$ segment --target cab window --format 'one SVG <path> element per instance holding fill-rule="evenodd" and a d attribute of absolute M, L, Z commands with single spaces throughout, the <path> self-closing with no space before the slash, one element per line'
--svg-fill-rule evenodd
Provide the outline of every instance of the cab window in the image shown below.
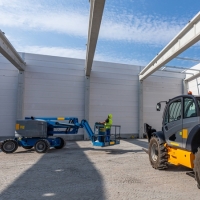
<path fill-rule="evenodd" d="M 179 99 L 173 102 L 169 105 L 168 114 L 168 122 L 174 122 L 172 121 L 180 120 L 181 118 L 181 99 Z"/>
<path fill-rule="evenodd" d="M 191 98 L 184 98 L 184 118 L 196 117 L 197 116 L 196 107 L 194 100 Z"/>

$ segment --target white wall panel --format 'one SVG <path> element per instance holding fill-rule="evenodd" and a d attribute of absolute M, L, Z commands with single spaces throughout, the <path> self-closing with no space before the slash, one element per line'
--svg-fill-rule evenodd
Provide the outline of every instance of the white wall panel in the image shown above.
<path fill-rule="evenodd" d="M 198 83 L 200 83 L 199 79 L 200 78 L 196 79 L 193 80 L 188 83 L 188 91 L 192 91 L 192 94 L 195 95 L 200 95 L 199 92 L 200 87 L 198 90 Z"/>
<path fill-rule="evenodd" d="M 62 80 L 66 81 L 66 75 L 64 74 L 57 74 L 49 73 L 49 71 L 48 71 L 45 73 L 36 73 L 27 71 L 26 74 L 26 78 L 37 79 L 43 80 L 41 79 L 48 80 L 57 80 L 64 81 Z M 70 80 L 78 82 L 79 81 L 81 81 L 82 82 L 84 78 L 82 76 L 78 77 L 80 76 L 76 76 L 70 75 L 72 76 L 67 76 L 67 80 L 70 81 Z"/>
<path fill-rule="evenodd" d="M 25 75 L 25 91 L 24 112 L 24 116 L 45 116 L 49 117 L 70 116 L 78 117 L 81 121 L 84 117 L 84 64 L 85 64 L 84 60 L 73 59 L 67 58 L 62 58 L 51 56 L 46 56 L 31 54 L 25 54 L 25 60 L 27 64 Z M 83 130 L 79 130 L 79 134 L 83 134 Z"/>
<path fill-rule="evenodd" d="M 57 66 L 54 67 L 56 68 L 50 67 L 52 68 L 48 68 L 49 69 L 47 72 L 47 68 L 47 67 L 43 67 L 32 65 L 34 66 L 30 65 L 27 65 L 26 69 L 27 73 L 29 71 L 39 73 L 44 73 L 59 74 L 57 75 L 62 74 L 60 75 L 65 74 L 65 76 L 72 76 L 70 75 L 79 76 L 84 76 L 84 70 L 82 69 L 83 70 L 74 69 L 70 69 L 64 68 L 66 69 L 60 68 Z"/>
<path fill-rule="evenodd" d="M 67 58 L 65 57 L 52 56 L 48 56 L 37 54 L 29 54 L 27 52 L 25 56 L 27 61 L 28 59 L 31 62 L 39 61 L 47 63 L 49 62 L 49 63 L 53 62 L 54 63 L 62 63 L 67 64 L 65 63 L 82 65 L 84 63 L 82 59 Z"/>
<path fill-rule="evenodd" d="M 50 68 L 54 68 L 56 67 L 55 64 L 56 60 L 52 61 L 54 60 L 50 61 L 46 60 L 35 60 L 29 59 L 29 65 L 33 65 L 41 68 L 45 68 L 43 67 L 47 64 L 45 63 L 48 63 L 48 67 Z M 68 59 L 66 59 L 65 62 L 58 62 L 59 64 L 59 68 L 62 69 L 66 69 L 66 63 L 67 61 L 68 69 L 74 70 L 72 69 L 77 69 L 82 70 L 83 66 L 82 68 L 82 63 L 78 62 L 76 62 L 70 63 L 70 60 Z"/>
<path fill-rule="evenodd" d="M 200 95 L 200 77 L 197 78 L 189 82 L 188 83 L 188 91 L 192 91 L 192 94 L 196 95 Z M 187 74 L 186 79 L 192 76 L 197 74 L 199 71 L 190 70 L 186 70 L 188 71 L 186 72 L 191 74 Z M 200 64 L 198 64 L 194 66 L 190 69 L 193 69 L 200 70 Z M 199 24 L 200 26 L 200 23 Z"/>
<path fill-rule="evenodd" d="M 162 103 L 162 110 L 160 111 L 156 111 L 156 104 L 161 101 L 168 101 L 169 99 L 182 94 L 183 90 L 182 87 L 183 87 L 182 83 L 185 76 L 186 75 L 161 72 L 163 73 L 157 72 L 157 74 L 151 76 L 144 80 L 144 92 L 143 101 L 144 105 L 143 112 L 143 119 L 144 123 L 148 123 L 150 125 L 158 131 L 160 131 L 162 126 L 162 119 L 163 111 L 166 103 Z M 162 76 L 164 76 L 165 75 L 164 79 Z"/>
<path fill-rule="evenodd" d="M 85 100 L 85 77 L 84 72 L 85 64 L 84 60 L 32 54 L 24 54 L 25 62 L 27 63 L 25 75 L 24 110 L 24 116 L 70 116 L 78 117 L 80 120 L 84 118 Z M 93 65 L 90 80 L 90 95 L 89 118 L 89 122 L 92 128 L 97 121 L 104 121 L 109 113 L 113 113 L 113 123 L 122 126 L 121 133 L 131 135 L 138 134 L 138 105 L 138 77 L 141 67 L 137 66 L 102 62 L 95 61 Z M 179 74 L 162 72 L 157 72 L 144 81 L 144 122 L 148 123 L 157 129 L 161 128 L 162 113 L 155 110 L 156 103 L 163 100 L 167 100 L 182 93 L 182 82 L 183 76 Z M 13 135 L 16 116 L 16 99 L 17 93 L 18 71 L 4 57 L 0 56 L 0 126 L 1 124 L 0 136 Z M 84 134 L 81 129 L 78 134 Z"/>
<path fill-rule="evenodd" d="M 91 74 L 90 83 L 90 124 L 92 127 L 94 123 L 98 121 L 104 121 L 109 113 L 113 113 L 113 124 L 121 125 L 121 134 L 138 134 L 138 74 L 140 70 L 140 67 L 127 65 L 110 63 L 98 62 L 94 62 Z"/>
<path fill-rule="evenodd" d="M 2 56 L 0 56 L 0 140 L 4 138 L 5 137 L 13 137 L 14 135 L 15 125 L 16 115 L 16 111 L 17 101 L 16 103 L 17 93 L 18 74 L 18 70 Z"/>

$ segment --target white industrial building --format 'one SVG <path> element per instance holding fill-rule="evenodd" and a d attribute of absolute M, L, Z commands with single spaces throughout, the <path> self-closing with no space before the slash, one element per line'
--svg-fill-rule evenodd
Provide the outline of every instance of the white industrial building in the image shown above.
<path fill-rule="evenodd" d="M 187 83 L 200 76 L 197 70 L 193 78 L 191 78 L 191 72 L 181 69 L 160 68 L 192 45 L 199 41 L 200 37 L 200 14 L 198 13 L 191 21 L 147 66 L 139 66 L 93 61 L 94 54 L 100 26 L 101 18 L 99 14 L 103 14 L 104 1 L 99 2 L 91 1 L 91 9 L 86 60 L 59 57 L 22 53 L 17 53 L 1 31 L 0 51 L 2 54 L 0 58 L 0 127 L 1 125 L 0 139 L 14 136 L 16 119 L 23 118 L 26 116 L 72 116 L 77 117 L 81 120 L 86 118 L 92 128 L 96 121 L 101 121 L 105 119 L 109 113 L 113 113 L 113 120 L 114 124 L 121 125 L 121 130 L 122 138 L 139 137 L 143 137 L 143 124 L 147 123 L 157 130 L 161 130 L 162 112 L 156 112 L 156 103 L 160 101 L 167 100 L 175 96 L 186 93 L 188 89 Z M 69 134 L 68 139 L 87 139 L 87 135 L 80 129 L 79 134 L 71 136 Z M 185 77 L 188 73 L 189 77 Z"/>
<path fill-rule="evenodd" d="M 26 63 L 26 68 L 24 74 L 24 84 L 19 81 L 20 74 L 18 70 L 6 59 L 2 55 L 0 58 L 0 90 L 1 96 L 0 101 L 0 107 L 1 113 L 0 115 L 1 137 L 14 136 L 15 124 L 18 104 L 17 95 L 24 96 L 19 100 L 23 101 L 22 110 L 22 118 L 33 116 L 75 116 L 80 120 L 85 118 L 85 94 L 86 90 L 85 85 L 85 60 L 49 56 L 20 53 Z M 124 136 L 129 138 L 134 135 L 139 135 L 139 82 L 138 75 L 141 70 L 141 66 L 136 66 L 94 61 L 92 71 L 90 77 L 90 84 L 89 88 L 90 92 L 89 105 L 89 123 L 92 128 L 95 122 L 104 120 L 108 114 L 112 112 L 114 124 L 121 124 L 121 132 Z M 157 129 L 161 128 L 161 118 L 162 114 L 155 109 L 157 102 L 171 98 L 178 94 L 182 94 L 183 80 L 186 76 L 178 73 L 162 72 L 158 72 L 148 78 L 144 83 L 144 106 L 143 110 L 144 114 L 144 122 L 148 123 Z M 80 130 L 79 135 L 77 139 L 83 139 L 83 131 Z M 22 90 L 18 89 L 22 86 Z"/>

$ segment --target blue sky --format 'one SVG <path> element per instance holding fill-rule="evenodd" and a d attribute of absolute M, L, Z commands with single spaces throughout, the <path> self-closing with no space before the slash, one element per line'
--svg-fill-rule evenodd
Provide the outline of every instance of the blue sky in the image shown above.
<path fill-rule="evenodd" d="M 95 60 L 121 63 L 145 66 L 168 44 L 192 18 L 199 12 L 200 4 L 199 0 L 134 0 L 106 0 L 100 32 L 95 55 Z M 88 0 L 8 0 L 0 0 L 0 28 L 6 35 L 17 51 L 23 52 L 85 59 L 86 55 L 86 48 L 90 5 Z M 179 56 L 200 59 L 199 54 L 200 46 L 198 43 Z M 174 59 L 170 64 L 185 67 L 190 67 L 198 63 Z"/>

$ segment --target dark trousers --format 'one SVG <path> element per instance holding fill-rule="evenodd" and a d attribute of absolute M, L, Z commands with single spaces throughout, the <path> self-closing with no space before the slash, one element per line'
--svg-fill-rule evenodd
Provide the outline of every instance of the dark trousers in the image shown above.
<path fill-rule="evenodd" d="M 104 141 L 109 142 L 110 142 L 110 131 L 111 133 L 110 129 L 106 129 L 106 140 Z"/>

